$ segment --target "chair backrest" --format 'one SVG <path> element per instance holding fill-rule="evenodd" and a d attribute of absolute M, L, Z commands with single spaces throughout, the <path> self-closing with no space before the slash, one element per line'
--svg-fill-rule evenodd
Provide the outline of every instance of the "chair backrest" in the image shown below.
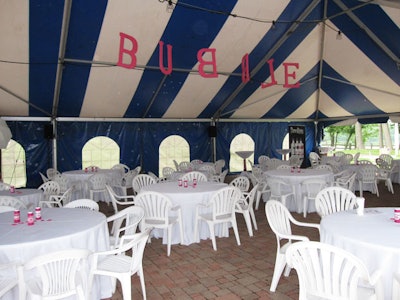
<path fill-rule="evenodd" d="M 179 163 L 179 170 L 184 172 L 193 170 L 194 168 L 192 164 L 188 161 L 183 161 Z"/>
<path fill-rule="evenodd" d="M 345 152 L 341 151 L 338 151 L 334 153 L 334 156 L 337 157 L 341 157 L 345 155 Z"/>
<path fill-rule="evenodd" d="M 265 162 L 270 159 L 267 155 L 260 155 L 258 158 L 258 163 L 261 165 L 265 165 Z"/>
<path fill-rule="evenodd" d="M 71 202 L 72 196 L 74 191 L 74 187 L 71 187 L 67 189 L 60 198 L 60 202 L 62 202 L 62 206 L 64 206 Z"/>
<path fill-rule="evenodd" d="M 194 160 L 190 161 L 194 168 L 197 169 L 203 162 L 202 160 L 198 159 L 192 159 Z"/>
<path fill-rule="evenodd" d="M 311 167 L 315 167 L 315 166 L 319 165 L 320 161 L 320 156 L 315 152 L 310 152 L 309 154 L 309 158 L 311 165 Z"/>
<path fill-rule="evenodd" d="M 362 283 L 367 286 L 371 279 L 367 268 L 356 256 L 340 248 L 328 244 L 312 241 L 305 241 L 292 244 L 286 251 L 286 258 L 288 265 L 296 269 L 298 275 L 300 292 L 299 293 L 301 300 L 308 299 L 360 299 L 358 293 L 358 285 Z"/>
<path fill-rule="evenodd" d="M 265 211 L 268 223 L 272 230 L 276 236 L 278 243 L 278 248 L 280 239 L 287 239 L 285 236 L 292 235 L 292 231 L 290 219 L 291 214 L 290 213 L 286 206 L 283 205 L 280 201 L 274 200 L 267 200 L 265 207 Z"/>
<path fill-rule="evenodd" d="M 12 206 L 2 205 L 0 205 L 0 213 L 5 212 L 14 211 L 16 208 Z"/>
<path fill-rule="evenodd" d="M 237 187 L 232 185 L 220 189 L 215 192 L 212 196 L 209 201 L 212 207 L 212 216 L 213 222 L 221 218 L 227 218 L 225 217 L 233 218 L 235 214 L 235 206 L 241 198 L 243 192 Z"/>
<path fill-rule="evenodd" d="M 27 207 L 24 202 L 23 202 L 19 199 L 15 197 L 9 196 L 0 196 L 0 205 L 5 206 L 10 206 L 15 208 L 16 209 L 26 209 Z"/>
<path fill-rule="evenodd" d="M 174 165 L 176 169 L 176 171 L 180 171 L 178 162 L 175 160 L 173 160 Z"/>
<path fill-rule="evenodd" d="M 363 159 L 364 160 L 359 160 L 356 162 L 360 165 L 370 165 L 373 163 L 371 161 Z"/>
<path fill-rule="evenodd" d="M 105 185 L 110 181 L 110 177 L 103 173 L 95 173 L 88 178 L 88 181 L 90 189 L 97 190 L 103 190 L 105 189 Z"/>
<path fill-rule="evenodd" d="M 353 155 L 348 153 L 349 154 L 345 154 L 342 159 L 342 163 L 345 164 L 350 164 L 353 159 Z"/>
<path fill-rule="evenodd" d="M 281 196 L 289 193 L 293 193 L 293 186 L 278 178 L 273 178 L 269 177 L 271 178 L 267 178 L 267 183 L 270 188 L 271 193 L 270 198 L 277 200 L 280 199 Z"/>
<path fill-rule="evenodd" d="M 78 208 L 87 209 L 95 211 L 99 211 L 99 207 L 98 203 L 93 200 L 89 199 L 79 199 L 72 201 L 65 205 L 64 208 Z"/>
<path fill-rule="evenodd" d="M 212 165 L 206 164 L 204 165 L 199 165 L 198 170 L 198 171 L 202 171 L 204 174 L 204 172 L 208 174 L 208 176 L 212 176 L 212 175 L 216 174 L 216 172 L 215 165 Z"/>
<path fill-rule="evenodd" d="M 192 171 L 187 173 L 186 173 L 180 178 L 183 180 L 193 181 L 193 179 L 195 179 L 199 182 L 205 182 L 207 181 L 207 177 L 204 173 L 197 171 Z"/>
<path fill-rule="evenodd" d="M 332 166 L 325 164 L 320 164 L 316 166 L 315 169 L 320 170 L 327 170 L 333 172 L 333 170 Z"/>
<path fill-rule="evenodd" d="M 290 170 L 292 167 L 291 166 L 286 164 L 281 164 L 283 165 L 280 165 L 275 169 L 280 170 Z"/>
<path fill-rule="evenodd" d="M 162 176 L 167 180 L 171 180 L 172 178 L 172 176 L 176 170 L 171 167 L 167 167 L 169 166 L 162 168 Z"/>
<path fill-rule="evenodd" d="M 268 160 L 267 159 L 265 163 L 268 170 L 273 170 L 278 169 L 276 168 L 280 165 L 286 164 L 290 164 L 289 163 L 288 161 L 284 161 L 276 158 L 272 158 Z"/>
<path fill-rule="evenodd" d="M 240 175 L 232 180 L 229 184 L 229 185 L 234 186 L 239 188 L 241 192 L 247 192 L 249 189 L 250 185 L 250 181 L 248 177 L 246 176 Z"/>
<path fill-rule="evenodd" d="M 62 174 L 56 174 L 53 178 L 52 180 L 57 182 L 59 184 L 60 188 L 60 193 L 62 193 L 66 191 L 69 188 L 70 184 L 68 177 Z"/>
<path fill-rule="evenodd" d="M 371 164 L 369 165 L 365 165 L 360 168 L 359 172 L 359 176 L 362 182 L 374 182 L 376 177 L 377 170 L 378 170 L 376 166 Z"/>
<path fill-rule="evenodd" d="M 130 171 L 130 169 L 127 165 L 120 163 L 118 164 L 117 164 L 113 166 L 112 167 L 111 169 L 121 170 L 122 171 L 125 173 Z"/>
<path fill-rule="evenodd" d="M 157 192 L 149 191 L 145 191 L 147 192 L 142 192 L 138 194 L 135 198 L 135 205 L 144 208 L 144 220 L 146 223 L 146 219 L 156 220 L 162 223 L 168 224 L 168 218 L 170 209 L 172 206 L 172 202 L 168 197 L 163 194 Z"/>
<path fill-rule="evenodd" d="M 333 213 L 341 211 L 354 209 L 356 202 L 356 195 L 351 191 L 342 187 L 334 186 L 325 188 L 319 192 L 316 196 L 315 201 L 316 210 L 318 214 L 322 217 Z"/>
<path fill-rule="evenodd" d="M 389 167 L 391 167 L 393 162 L 393 157 L 391 155 L 387 154 L 382 154 L 378 157 L 383 160 L 387 163 Z"/>
<path fill-rule="evenodd" d="M 216 174 L 220 174 L 222 171 L 225 165 L 225 161 L 224 159 L 220 159 L 216 161 L 214 165 L 215 167 L 215 172 Z"/>
<path fill-rule="evenodd" d="M 40 295 L 46 299 L 60 299 L 74 294 L 78 294 L 77 284 L 79 281 L 80 274 L 83 274 L 82 269 L 83 269 L 80 265 L 82 261 L 86 261 L 91 252 L 85 249 L 66 249 L 66 250 L 48 253 L 44 255 L 38 256 L 25 263 L 23 269 L 24 276 L 27 280 L 27 289 L 35 294 L 37 293 L 37 286 L 41 287 Z M 39 283 L 35 280 L 34 279 L 30 285 L 29 276 L 26 276 L 30 270 L 37 270 L 36 275 L 40 279 Z M 34 286 L 34 292 L 31 287 Z"/>
<path fill-rule="evenodd" d="M 44 183 L 38 187 L 38 189 L 43 191 L 44 199 L 44 200 L 48 200 L 49 196 L 52 195 L 59 195 L 60 193 L 60 186 L 58 182 L 50 180 L 50 181 Z"/>
<path fill-rule="evenodd" d="M 57 169 L 51 168 L 47 169 L 46 172 L 47 177 L 49 180 L 53 180 L 54 176 L 58 174 L 60 174 L 60 173 Z"/>
<path fill-rule="evenodd" d="M 115 225 L 113 234 L 114 240 L 114 247 L 117 247 L 119 245 L 120 239 L 123 235 L 131 235 L 136 234 L 137 228 L 144 216 L 144 209 L 139 206 L 130 206 L 126 208 L 107 218 L 107 222 L 114 222 Z"/>
<path fill-rule="evenodd" d="M 136 194 L 140 193 L 141 188 L 148 185 L 156 183 L 156 180 L 151 176 L 147 174 L 139 174 L 133 178 L 132 182 L 132 186 L 134 194 Z"/>
<path fill-rule="evenodd" d="M 311 178 L 303 181 L 302 180 L 301 186 L 302 184 L 302 189 L 305 193 L 308 198 L 315 199 L 315 198 L 319 191 L 320 191 L 326 187 L 327 187 L 327 181 L 321 178 Z"/>
<path fill-rule="evenodd" d="M 0 182 L 0 191 L 6 190 L 10 190 L 11 186 L 10 185 L 3 182 Z"/>

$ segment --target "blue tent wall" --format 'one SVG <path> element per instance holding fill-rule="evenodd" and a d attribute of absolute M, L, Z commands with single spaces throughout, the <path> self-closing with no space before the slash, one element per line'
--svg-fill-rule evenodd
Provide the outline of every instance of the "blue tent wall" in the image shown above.
<path fill-rule="evenodd" d="M 120 162 L 132 167 L 141 165 L 144 172 L 150 171 L 158 174 L 159 156 L 158 150 L 161 143 L 166 137 L 174 134 L 182 136 L 190 145 L 190 159 L 197 158 L 207 161 L 212 161 L 212 146 L 208 131 L 209 123 L 204 122 L 88 122 L 57 122 L 57 167 L 60 172 L 82 168 L 81 154 L 83 147 L 87 141 L 96 136 L 106 136 L 114 140 L 120 147 Z M 233 138 L 240 133 L 245 133 L 251 136 L 255 143 L 255 158 L 263 154 L 273 157 L 281 157 L 275 150 L 282 148 L 282 142 L 288 131 L 289 123 L 271 122 L 222 122 L 217 124 L 217 135 L 216 139 L 217 159 L 225 159 L 227 166 L 230 158 L 230 145 Z M 31 122 L 9 121 L 8 123 L 13 135 L 13 139 L 22 145 L 25 150 L 26 157 L 27 187 L 38 187 L 41 183 L 39 172 L 43 173 L 52 166 L 52 140 L 45 138 L 44 129 L 46 122 Z M 306 127 L 306 155 L 314 149 L 314 123 L 290 123 L 290 125 L 301 125 Z"/>

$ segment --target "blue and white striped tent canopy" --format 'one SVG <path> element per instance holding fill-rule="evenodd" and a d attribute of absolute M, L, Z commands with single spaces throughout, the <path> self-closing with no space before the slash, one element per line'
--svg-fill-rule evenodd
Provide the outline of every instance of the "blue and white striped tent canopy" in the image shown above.
<path fill-rule="evenodd" d="M 396 0 L 369 1 L 347 0 L 206 0 L 202 1 L 188 0 L 64 0 L 0 0 L 0 115 L 7 117 L 162 119 L 173 119 L 312 120 L 322 121 L 336 119 L 386 117 L 400 113 L 400 2 Z M 168 47 L 173 47 L 168 61 Z"/>

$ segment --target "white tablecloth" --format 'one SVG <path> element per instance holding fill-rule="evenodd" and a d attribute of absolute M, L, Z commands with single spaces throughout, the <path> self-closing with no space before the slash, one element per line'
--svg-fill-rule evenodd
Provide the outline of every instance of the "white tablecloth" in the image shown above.
<path fill-rule="evenodd" d="M 321 229 L 320 233 L 321 241 L 344 249 L 354 254 L 364 262 L 371 273 L 377 269 L 381 269 L 383 274 L 385 299 L 391 299 L 392 277 L 394 272 L 400 272 L 400 240 L 398 237 L 400 230 L 400 223 L 396 223 L 392 220 L 394 213 L 394 208 L 366 208 L 363 216 L 358 216 L 355 210 L 341 212 L 326 216 L 321 221 Z"/>
<path fill-rule="evenodd" d="M 10 196 L 15 197 L 22 201 L 27 207 L 31 209 L 36 207 L 42 199 L 43 197 L 43 192 L 42 190 L 34 189 L 23 188 L 21 189 L 16 189 L 14 193 L 12 193 L 9 191 L 0 191 L 0 196 Z"/>
<path fill-rule="evenodd" d="M 186 188 L 178 186 L 177 182 L 164 182 L 143 187 L 141 191 L 153 191 L 161 193 L 169 197 L 174 205 L 178 205 L 182 208 L 183 228 L 183 234 L 184 240 L 182 244 L 187 245 L 195 243 L 194 236 L 194 232 L 196 208 L 198 204 L 207 202 L 215 191 L 226 186 L 224 183 L 204 182 L 198 182 L 197 186 L 194 188 L 190 186 Z M 201 226 L 199 227 L 200 239 L 208 239 L 210 236 L 208 227 L 205 222 L 201 222 Z M 176 244 L 180 242 L 179 227 L 174 225 L 172 233 L 172 243 Z M 167 236 L 165 231 L 159 230 L 153 230 L 154 237 L 163 237 L 163 243 L 167 244 Z M 227 232 L 222 230 L 223 226 L 217 225 L 215 228 L 216 235 L 220 237 L 227 236 Z"/>
<path fill-rule="evenodd" d="M 105 215 L 98 212 L 83 209 L 61 208 L 43 208 L 42 213 L 43 221 L 36 221 L 34 225 L 30 226 L 26 224 L 27 210 L 21 210 L 21 220 L 24 224 L 13 225 L 13 212 L 0 213 L 0 264 L 6 263 L 12 261 L 23 263 L 36 256 L 55 251 L 71 248 L 81 248 L 88 249 L 94 252 L 108 250 L 109 248 L 109 234 Z M 96 300 L 111 297 L 112 291 L 111 280 L 106 277 L 97 277 L 94 283 L 92 294 L 92 299 Z M 1 298 L 3 300 L 10 299 L 17 299 L 17 289 L 14 289 Z"/>
<path fill-rule="evenodd" d="M 106 174 L 109 178 L 110 182 L 117 181 L 122 178 L 123 171 L 119 169 L 100 169 L 95 172 L 90 171 L 86 172 L 83 170 L 75 170 L 63 172 L 63 173 L 69 180 L 71 184 L 79 182 L 80 190 L 72 196 L 72 201 L 80 198 L 89 198 L 89 192 L 88 179 L 93 175 L 98 173 L 102 174 Z M 104 201 L 108 203 L 112 201 L 108 193 L 102 195 L 98 193 L 94 193 L 95 201 Z"/>
<path fill-rule="evenodd" d="M 284 182 L 293 186 L 295 195 L 295 204 L 291 201 L 287 202 L 288 210 L 300 213 L 303 211 L 303 193 L 301 184 L 304 180 L 309 179 L 317 178 L 324 179 L 327 183 L 329 187 L 333 181 L 333 173 L 328 170 L 306 169 L 301 169 L 299 174 L 296 169 L 293 173 L 290 169 L 279 169 L 263 172 L 267 178 L 278 178 L 284 181 Z M 309 207 L 308 212 L 315 212 L 315 205 L 314 201 L 309 201 Z"/>

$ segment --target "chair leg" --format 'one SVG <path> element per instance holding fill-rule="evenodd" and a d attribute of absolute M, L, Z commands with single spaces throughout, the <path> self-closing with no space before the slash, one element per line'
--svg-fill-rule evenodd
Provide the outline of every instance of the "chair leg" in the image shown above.
<path fill-rule="evenodd" d="M 213 223 L 209 222 L 207 222 L 207 223 L 209 227 L 210 235 L 211 241 L 212 239 L 212 244 L 214 251 L 217 251 L 216 240 L 215 236 L 214 227 Z"/>
<path fill-rule="evenodd" d="M 171 249 L 172 237 L 172 226 L 168 226 L 166 230 L 167 230 L 167 256 L 170 256 Z"/>
<path fill-rule="evenodd" d="M 286 259 L 284 254 L 281 254 L 277 253 L 272 281 L 271 282 L 270 291 L 275 293 L 277 285 L 281 276 L 286 265 Z"/>
<path fill-rule="evenodd" d="M 303 203 L 303 216 L 305 219 L 307 215 L 308 205 L 308 197 L 306 196 L 304 196 Z"/>
<path fill-rule="evenodd" d="M 258 230 L 257 222 L 255 216 L 254 211 L 251 207 L 249 211 L 250 213 L 251 219 L 252 219 L 255 230 Z"/>
<path fill-rule="evenodd" d="M 257 191 L 256 194 L 256 200 L 255 209 L 257 210 L 259 209 L 259 205 L 261 197 L 261 192 Z"/>
<path fill-rule="evenodd" d="M 146 292 L 144 277 L 143 269 L 142 266 L 138 272 L 138 274 L 140 281 L 142 290 L 143 300 L 146 300 L 147 299 Z"/>
<path fill-rule="evenodd" d="M 249 211 L 247 210 L 243 211 L 242 213 L 244 217 L 245 221 L 248 231 L 250 237 L 254 236 L 253 235 L 253 232 L 251 223 Z"/>
<path fill-rule="evenodd" d="M 233 222 L 232 220 L 232 225 L 236 239 L 238 247 L 239 246 L 241 245 L 240 240 L 237 224 L 236 220 L 235 218 Z"/>
<path fill-rule="evenodd" d="M 131 299 L 131 276 L 129 275 L 125 276 L 120 276 L 119 280 L 120 280 L 121 285 L 122 289 L 123 299 Z"/>

